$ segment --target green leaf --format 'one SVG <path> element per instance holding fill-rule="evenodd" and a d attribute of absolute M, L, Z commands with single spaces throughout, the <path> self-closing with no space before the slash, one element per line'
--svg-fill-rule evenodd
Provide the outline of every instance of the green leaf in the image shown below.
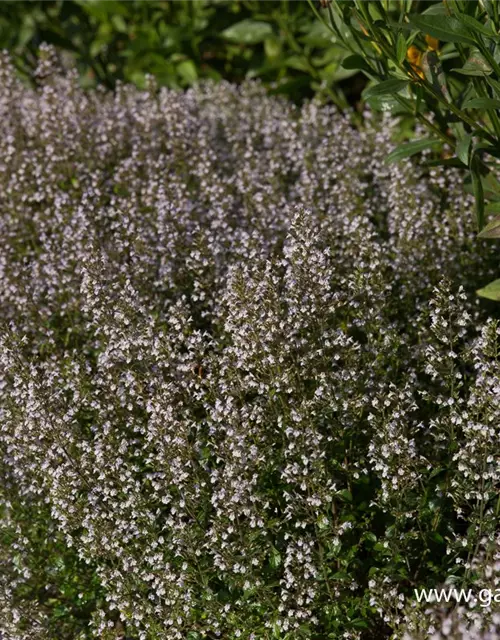
<path fill-rule="evenodd" d="M 310 71 L 310 66 L 307 57 L 303 55 L 293 55 L 286 59 L 286 67 L 300 71 L 306 72 L 306 73 Z"/>
<path fill-rule="evenodd" d="M 488 199 L 496 202 L 500 201 L 500 185 L 498 181 L 491 172 L 486 175 L 484 175 L 485 166 L 483 164 L 480 168 L 483 170 L 481 179 L 484 197 Z M 464 182 L 464 188 L 467 193 L 474 194 L 474 190 L 473 186 L 472 182 Z M 474 149 L 474 153 L 477 151 Z"/>
<path fill-rule="evenodd" d="M 124 16 L 118 15 L 120 14 L 116 14 L 111 16 L 111 22 L 114 27 L 118 32 L 123 33 L 127 33 L 128 29 L 127 30 L 127 25 L 123 17 Z"/>
<path fill-rule="evenodd" d="M 456 154 L 459 159 L 465 164 L 463 165 L 469 166 L 469 154 L 472 141 L 472 136 L 466 134 L 459 140 L 456 149 Z"/>
<path fill-rule="evenodd" d="M 245 19 L 235 24 L 224 30 L 221 34 L 223 38 L 232 42 L 247 44 L 257 44 L 263 42 L 274 33 L 270 24 L 266 22 L 253 20 L 249 19 Z"/>
<path fill-rule="evenodd" d="M 431 479 L 437 476 L 442 473 L 442 472 L 447 470 L 447 468 L 445 467 L 437 467 L 439 468 L 435 469 L 430 473 L 429 478 L 430 479 Z"/>
<path fill-rule="evenodd" d="M 477 295 L 484 298 L 496 301 L 500 301 L 500 279 L 497 279 L 487 285 L 487 286 L 476 291 Z"/>
<path fill-rule="evenodd" d="M 435 531 L 431 531 L 428 535 L 431 540 L 435 542 L 440 544 L 444 544 L 445 542 L 444 537 L 443 539 L 442 535 Z"/>
<path fill-rule="evenodd" d="M 497 217 L 490 221 L 481 231 L 478 235 L 479 238 L 489 238 L 487 239 L 496 238 L 500 238 L 500 216 Z"/>
<path fill-rule="evenodd" d="M 397 58 L 400 65 L 402 64 L 405 59 L 407 50 L 407 46 L 406 39 L 401 32 L 400 34 L 399 32 L 397 40 Z"/>
<path fill-rule="evenodd" d="M 279 39 L 275 37 L 270 37 L 265 39 L 264 44 L 264 50 L 267 57 L 272 60 L 278 59 L 282 51 L 281 43 Z"/>
<path fill-rule="evenodd" d="M 485 209 L 485 213 L 488 214 L 500 214 L 500 202 L 492 202 L 494 203 L 490 203 L 486 204 Z"/>
<path fill-rule="evenodd" d="M 351 77 L 357 73 L 356 70 L 347 70 L 339 66 L 337 62 L 333 62 L 322 69 L 318 71 L 320 78 L 325 81 L 329 84 L 343 80 L 347 78 Z"/>
<path fill-rule="evenodd" d="M 440 15 L 444 16 L 448 14 L 447 8 L 444 3 L 440 2 L 437 3 L 432 5 L 424 11 L 422 13 L 425 15 Z"/>
<path fill-rule="evenodd" d="M 30 15 L 24 21 L 17 34 L 18 38 L 18 47 L 24 48 L 33 37 L 36 31 L 36 25 Z"/>
<path fill-rule="evenodd" d="M 365 60 L 361 55 L 355 54 L 346 57 L 341 63 L 344 68 L 351 70 L 351 69 L 365 71 L 372 73 L 372 70 Z"/>
<path fill-rule="evenodd" d="M 312 23 L 308 32 L 299 39 L 301 43 L 308 46 L 320 48 L 325 48 L 337 42 L 337 38 L 326 25 L 318 20 Z"/>
<path fill-rule="evenodd" d="M 490 77 L 486 77 L 486 79 L 488 83 L 493 89 L 496 95 L 500 97 L 500 82 Z"/>
<path fill-rule="evenodd" d="M 364 539 L 369 541 L 375 543 L 377 542 L 377 538 L 375 534 L 371 532 L 366 532 L 363 537 L 364 537 Z"/>
<path fill-rule="evenodd" d="M 363 619 L 359 618 L 352 620 L 349 623 L 352 628 L 357 629 L 368 629 L 369 625 L 367 621 Z"/>
<path fill-rule="evenodd" d="M 492 74 L 492 68 L 479 51 L 475 50 L 470 55 L 463 67 L 450 69 L 463 75 L 472 76 L 482 76 Z"/>
<path fill-rule="evenodd" d="M 352 495 L 350 491 L 346 489 L 339 491 L 337 495 L 347 502 L 352 502 Z"/>
<path fill-rule="evenodd" d="M 363 92 L 363 97 L 366 99 L 379 96 L 396 94 L 408 85 L 408 81 L 404 80 L 393 79 L 389 80 L 383 81 L 375 85 L 370 87 Z"/>
<path fill-rule="evenodd" d="M 414 15 L 410 21 L 410 25 L 420 30 L 424 33 L 432 36 L 444 42 L 461 43 L 463 44 L 474 45 L 475 41 L 468 27 L 455 18 L 442 15 Z"/>
<path fill-rule="evenodd" d="M 197 81 L 198 77 L 196 66 L 192 60 L 186 60 L 177 65 L 177 71 L 186 84 L 192 84 Z"/>
<path fill-rule="evenodd" d="M 467 100 L 463 106 L 462 104 L 462 108 L 467 109 L 500 109 L 500 100 L 492 98 L 472 98 Z"/>
<path fill-rule="evenodd" d="M 437 140 L 430 140 L 422 139 L 399 145 L 386 157 L 385 162 L 388 164 L 396 162 L 404 158 L 410 157 L 426 149 L 435 147 L 441 143 Z"/>
<path fill-rule="evenodd" d="M 374 545 L 374 551 L 378 551 L 387 556 L 391 554 L 391 552 L 389 548 L 384 545 L 386 544 L 382 542 L 378 542 L 378 543 Z"/>
<path fill-rule="evenodd" d="M 484 25 L 473 17 L 463 13 L 457 13 L 456 18 L 472 31 L 483 35 L 489 38 L 494 38 L 496 37 L 494 33 Z"/>
<path fill-rule="evenodd" d="M 333 574 L 332 574 L 331 578 L 334 580 L 341 581 L 345 581 L 349 580 L 349 575 L 344 571 L 340 571 Z"/>
<path fill-rule="evenodd" d="M 271 553 L 270 562 L 270 563 L 273 568 L 277 568 L 281 563 L 282 559 L 281 555 L 278 550 L 274 548 Z"/>

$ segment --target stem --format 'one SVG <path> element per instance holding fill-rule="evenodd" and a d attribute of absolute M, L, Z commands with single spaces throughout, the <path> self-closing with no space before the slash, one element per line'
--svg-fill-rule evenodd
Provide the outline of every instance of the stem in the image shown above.
<path fill-rule="evenodd" d="M 493 144 L 497 142 L 494 136 L 484 128 L 477 125 L 475 121 L 471 118 L 463 111 L 457 107 L 451 102 L 446 101 L 442 95 L 434 89 L 434 88 L 427 80 L 423 80 L 419 78 L 420 82 L 424 85 L 425 89 L 430 93 L 441 103 L 460 119 L 468 124 L 474 130 L 479 133 Z"/>

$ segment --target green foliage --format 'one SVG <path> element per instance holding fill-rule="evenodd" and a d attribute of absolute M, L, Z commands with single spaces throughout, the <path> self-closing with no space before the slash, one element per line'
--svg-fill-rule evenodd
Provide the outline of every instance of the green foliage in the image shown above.
<path fill-rule="evenodd" d="M 486 285 L 483 289 L 478 290 L 478 295 L 482 296 L 482 297 L 496 301 L 500 301 L 500 278 Z"/>
<path fill-rule="evenodd" d="M 267 83 L 276 83 L 276 90 L 298 100 L 319 93 L 328 96 L 341 106 L 348 105 L 343 90 L 336 85 L 358 72 L 340 67 L 345 52 L 333 34 L 311 13 L 307 3 L 285 0 L 261 2 L 249 0 L 146 1 L 138 0 L 123 1 L 93 0 L 37 1 L 8 1 L 0 3 L 0 47 L 14 53 L 16 65 L 28 78 L 34 67 L 39 45 L 43 42 L 55 45 L 76 61 L 84 84 L 91 87 L 100 82 L 111 88 L 120 80 L 145 86 L 147 74 L 153 74 L 160 85 L 176 88 L 188 87 L 203 79 L 226 79 L 239 82 L 246 77 L 260 78 Z"/>
<path fill-rule="evenodd" d="M 351 55 L 344 62 L 345 68 L 362 71 L 371 81 L 363 96 L 373 108 L 393 112 L 424 126 L 429 134 L 429 146 L 441 142 L 441 157 L 445 165 L 461 164 L 469 168 L 472 191 L 475 197 L 477 225 L 480 231 L 486 225 L 485 202 L 498 200 L 499 183 L 492 173 L 500 150 L 500 27 L 499 4 L 497 0 L 489 2 L 468 2 L 460 0 L 432 3 L 420 13 L 423 3 L 383 0 L 366 3 L 361 0 L 346 0 L 342 2 L 327 3 L 322 16 L 326 27 L 342 41 Z M 389 161 L 399 160 L 427 147 L 424 140 L 419 140 L 414 147 L 404 144 L 390 155 Z M 488 238 L 496 237 L 489 228 L 481 237 Z M 494 184 L 493 193 L 486 186 L 487 181 Z M 450 158 L 449 147 L 456 155 Z"/>
<path fill-rule="evenodd" d="M 16 603 L 26 603 L 20 607 L 21 630 L 32 633 L 34 620 L 44 620 L 49 636 L 63 640 L 83 639 L 88 637 L 88 621 L 104 595 L 92 565 L 81 560 L 76 549 L 69 548 L 62 535 L 52 525 L 50 511 L 46 506 L 33 503 L 21 505 L 20 497 L 11 488 L 3 487 L 0 496 L 0 567 L 3 580 L 7 580 Z"/>

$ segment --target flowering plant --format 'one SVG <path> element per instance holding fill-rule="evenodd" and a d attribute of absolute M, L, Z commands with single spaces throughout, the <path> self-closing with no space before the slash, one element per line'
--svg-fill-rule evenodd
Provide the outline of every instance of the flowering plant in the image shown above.
<path fill-rule="evenodd" d="M 378 121 L 366 113 L 364 129 L 356 129 L 335 109 L 312 102 L 300 108 L 266 94 L 258 84 L 205 86 L 185 92 L 119 85 L 115 92 L 81 90 L 75 72 L 58 70 L 56 51 L 45 47 L 37 69 L 37 89 L 21 85 L 4 56 L 0 68 L 0 552 L 0 629 L 7 640 L 87 639 L 188 640 L 223 638 L 266 639 L 401 637 L 438 624 L 440 612 L 416 617 L 411 605 L 412 590 L 450 580 L 469 584 L 482 578 L 493 558 L 500 495 L 498 330 L 496 321 L 477 309 L 473 295 L 478 281 L 495 271 L 496 254 L 471 233 L 471 196 L 462 197 L 460 168 L 425 167 L 409 158 L 394 166 L 381 162 L 391 149 L 393 120 Z"/>

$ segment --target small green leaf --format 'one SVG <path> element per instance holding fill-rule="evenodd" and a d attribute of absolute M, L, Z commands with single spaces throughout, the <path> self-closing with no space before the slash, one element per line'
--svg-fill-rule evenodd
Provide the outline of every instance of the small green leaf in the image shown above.
<path fill-rule="evenodd" d="M 483 183 L 484 194 L 486 198 L 497 201 L 500 200 L 500 183 L 496 176 L 491 172 L 484 175 L 484 170 L 483 170 L 482 185 Z M 483 169 L 485 169 L 484 164 Z"/>
<path fill-rule="evenodd" d="M 467 100 L 463 107 L 465 109 L 500 109 L 500 100 L 492 98 L 472 98 Z"/>
<path fill-rule="evenodd" d="M 481 179 L 484 198 L 496 202 L 500 202 L 500 185 L 498 181 L 492 173 L 485 174 L 486 167 L 484 165 L 480 165 L 481 173 Z M 474 194 L 474 190 L 472 181 L 468 182 L 464 182 L 464 188 L 467 193 Z M 474 153 L 477 151 L 474 148 Z"/>
<path fill-rule="evenodd" d="M 500 97 L 500 82 L 490 77 L 486 77 L 487 82 L 488 82 L 493 89 L 496 95 Z"/>
<path fill-rule="evenodd" d="M 417 140 L 399 145 L 386 157 L 385 162 L 388 164 L 399 161 L 404 158 L 410 157 L 426 149 L 435 147 L 441 143 L 437 140 L 427 140 L 423 139 L 421 140 Z"/>
<path fill-rule="evenodd" d="M 308 60 L 305 55 L 293 55 L 286 59 L 286 66 L 289 68 L 305 72 L 307 73 L 310 69 L 310 65 Z"/>
<path fill-rule="evenodd" d="M 192 60 L 186 60 L 181 62 L 177 67 L 177 71 L 186 84 L 193 84 L 198 78 L 197 70 L 195 65 Z"/>
<path fill-rule="evenodd" d="M 472 76 L 482 76 L 492 74 L 492 68 L 483 56 L 475 49 L 470 55 L 463 67 L 450 69 L 463 75 Z"/>
<path fill-rule="evenodd" d="M 487 286 L 476 291 L 477 295 L 484 298 L 496 301 L 500 301 L 500 279 L 497 279 L 487 285 Z"/>
<path fill-rule="evenodd" d="M 408 85 L 408 81 L 404 80 L 392 79 L 390 80 L 383 81 L 375 85 L 370 87 L 363 92 L 363 97 L 368 100 L 371 97 L 396 94 Z"/>
<path fill-rule="evenodd" d="M 469 166 L 469 154 L 472 141 L 472 136 L 466 134 L 459 140 L 456 149 L 456 154 L 459 159 L 465 164 L 463 165 Z"/>
<path fill-rule="evenodd" d="M 281 563 L 282 558 L 281 555 L 277 549 L 273 549 L 271 553 L 270 562 L 270 563 L 273 568 L 277 568 Z"/>
<path fill-rule="evenodd" d="M 445 541 L 441 534 L 435 531 L 431 531 L 430 533 L 429 531 L 429 538 L 433 541 L 440 544 L 444 544 Z"/>
<path fill-rule="evenodd" d="M 301 43 L 312 47 L 323 48 L 327 47 L 337 42 L 337 36 L 333 34 L 330 28 L 329 28 L 322 22 L 315 20 L 311 25 L 308 32 L 299 39 Z"/>
<path fill-rule="evenodd" d="M 442 473 L 442 472 L 447 470 L 446 467 L 437 467 L 439 468 L 435 469 L 430 473 L 429 478 L 430 479 L 431 479 L 437 476 Z"/>
<path fill-rule="evenodd" d="M 432 36 L 444 42 L 461 43 L 463 44 L 474 45 L 475 41 L 468 27 L 455 18 L 442 15 L 414 15 L 410 21 L 410 25 L 415 27 L 424 33 Z"/>
<path fill-rule="evenodd" d="M 350 491 L 346 489 L 339 491 L 337 495 L 347 502 L 352 502 L 352 495 Z"/>
<path fill-rule="evenodd" d="M 350 626 L 355 629 L 368 629 L 369 625 L 367 621 L 360 618 L 355 619 L 350 621 Z"/>
<path fill-rule="evenodd" d="M 272 60 L 279 58 L 282 50 L 281 43 L 279 39 L 275 37 L 270 37 L 265 39 L 264 43 L 264 47 L 265 53 L 268 58 Z"/>
<path fill-rule="evenodd" d="M 405 59 L 407 50 L 407 45 L 406 40 L 402 33 L 399 33 L 397 40 L 397 58 L 400 65 L 402 64 Z"/>
<path fill-rule="evenodd" d="M 492 202 L 494 203 L 490 203 L 486 204 L 485 209 L 485 213 L 488 214 L 500 214 L 500 202 Z"/>
<path fill-rule="evenodd" d="M 345 57 L 341 64 L 345 69 L 366 71 L 372 74 L 372 70 L 365 60 L 361 55 L 356 54 Z"/>
<path fill-rule="evenodd" d="M 340 571 L 335 573 L 331 575 L 332 580 L 343 581 L 349 580 L 349 575 L 344 571 Z"/>
<path fill-rule="evenodd" d="M 245 19 L 229 27 L 222 32 L 221 36 L 225 39 L 233 42 L 245 44 L 257 44 L 263 42 L 274 33 L 270 24 L 266 22 L 253 20 L 249 19 Z"/>
<path fill-rule="evenodd" d="M 489 239 L 494 238 L 500 238 L 500 216 L 497 217 L 490 221 L 481 231 L 478 235 L 479 238 Z"/>
<path fill-rule="evenodd" d="M 111 22 L 114 27 L 118 32 L 123 33 L 127 33 L 128 29 L 127 30 L 127 25 L 122 15 L 115 14 L 111 16 Z"/>

